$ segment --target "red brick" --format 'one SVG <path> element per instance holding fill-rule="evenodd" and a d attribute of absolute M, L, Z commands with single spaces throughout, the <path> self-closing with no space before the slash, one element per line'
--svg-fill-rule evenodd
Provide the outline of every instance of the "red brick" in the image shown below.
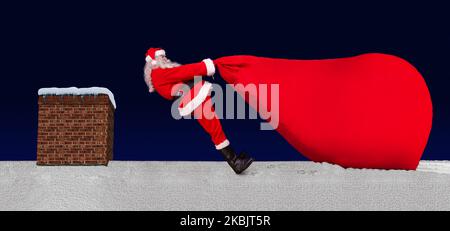
<path fill-rule="evenodd" d="M 51 95 L 43 97 L 39 95 L 38 104 L 39 109 L 38 116 L 38 126 L 37 163 L 41 165 L 107 165 L 108 161 L 112 159 L 113 155 L 114 112 L 114 109 L 107 95 L 102 94 L 97 96 L 57 96 Z"/>

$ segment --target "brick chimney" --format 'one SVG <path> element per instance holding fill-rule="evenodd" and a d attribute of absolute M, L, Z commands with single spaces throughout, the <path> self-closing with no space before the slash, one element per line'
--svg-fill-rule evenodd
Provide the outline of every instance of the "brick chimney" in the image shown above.
<path fill-rule="evenodd" d="M 38 123 L 37 146 L 37 165 L 107 165 L 109 161 L 113 159 L 114 112 L 116 107 L 113 95 L 108 89 L 95 87 L 91 88 L 43 88 L 38 91 Z"/>

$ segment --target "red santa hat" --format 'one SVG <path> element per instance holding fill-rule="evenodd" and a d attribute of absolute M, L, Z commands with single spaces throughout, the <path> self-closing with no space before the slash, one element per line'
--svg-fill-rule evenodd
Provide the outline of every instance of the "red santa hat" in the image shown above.
<path fill-rule="evenodd" d="M 149 92 L 154 92 L 155 90 L 152 83 L 151 73 L 152 71 L 152 66 L 156 64 L 156 57 L 160 56 L 165 55 L 165 51 L 161 48 L 149 48 L 146 53 L 146 57 L 145 59 L 147 64 L 145 65 L 144 70 L 144 77 L 149 89 Z"/>
<path fill-rule="evenodd" d="M 155 61 L 156 57 L 161 56 L 167 54 L 164 52 L 166 51 L 161 48 L 149 48 L 146 54 L 146 62 L 151 62 Z"/>

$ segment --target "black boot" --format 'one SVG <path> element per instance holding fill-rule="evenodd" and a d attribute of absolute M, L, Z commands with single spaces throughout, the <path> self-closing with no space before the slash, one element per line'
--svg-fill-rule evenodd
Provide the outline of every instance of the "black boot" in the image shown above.
<path fill-rule="evenodd" d="M 228 163 L 233 170 L 234 170 L 236 174 L 240 174 L 250 166 L 254 159 L 253 158 L 246 155 L 247 154 L 241 153 L 238 157 L 236 154 L 234 150 L 229 146 L 219 150 L 222 155 Z"/>

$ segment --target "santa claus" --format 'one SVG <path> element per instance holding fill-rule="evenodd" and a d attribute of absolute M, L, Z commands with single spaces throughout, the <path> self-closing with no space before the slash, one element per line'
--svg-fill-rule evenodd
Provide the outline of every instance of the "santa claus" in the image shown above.
<path fill-rule="evenodd" d="M 146 54 L 146 63 L 144 69 L 144 79 L 150 92 L 157 92 L 164 98 L 168 100 L 180 99 L 180 103 L 178 107 L 179 114 L 182 116 L 192 115 L 209 135 L 216 148 L 222 155 L 236 174 L 240 174 L 251 165 L 254 159 L 243 153 L 237 155 L 231 146 L 223 130 L 220 122 L 214 110 L 210 95 L 212 84 L 197 77 L 206 76 L 213 76 L 215 72 L 215 65 L 211 59 L 205 59 L 200 62 L 191 64 L 181 65 L 168 59 L 165 50 L 158 48 L 149 48 Z"/>

